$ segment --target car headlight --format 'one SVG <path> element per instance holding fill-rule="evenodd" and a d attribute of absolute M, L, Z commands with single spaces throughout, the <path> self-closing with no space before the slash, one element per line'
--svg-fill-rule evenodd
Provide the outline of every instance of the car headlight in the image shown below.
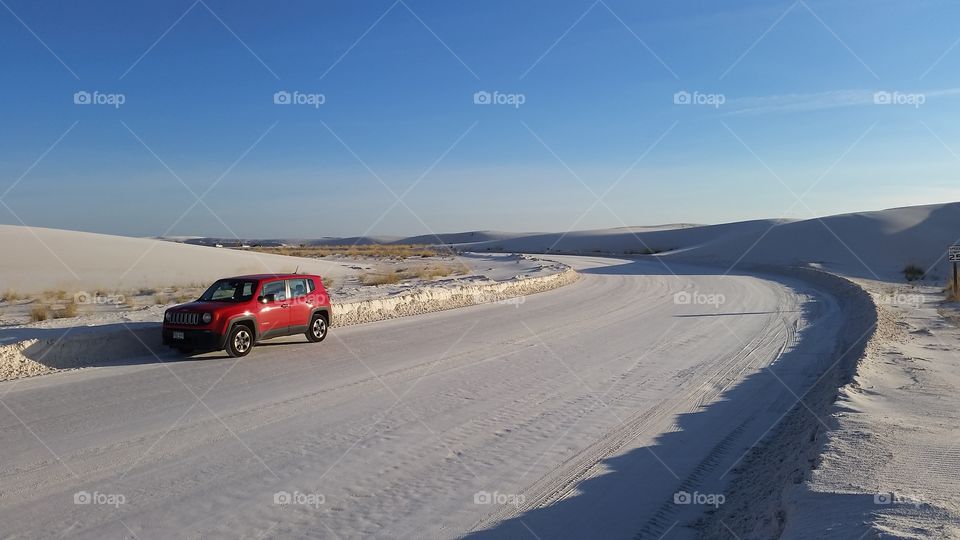
<path fill-rule="evenodd" d="M 210 313 L 204 313 L 202 316 L 202 322 L 206 324 L 211 322 L 212 320 L 212 314 Z"/>
<path fill-rule="evenodd" d="M 165 311 L 164 317 L 165 321 L 170 322 L 172 318 L 172 316 L 171 312 L 167 311 L 166 313 Z"/>

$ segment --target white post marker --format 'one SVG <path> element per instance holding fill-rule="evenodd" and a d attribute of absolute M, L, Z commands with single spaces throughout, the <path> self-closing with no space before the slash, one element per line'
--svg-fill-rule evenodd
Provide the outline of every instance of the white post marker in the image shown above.
<path fill-rule="evenodd" d="M 960 274 L 958 274 L 958 262 L 960 262 L 960 245 L 953 245 L 948 248 L 948 260 L 953 264 L 953 290 L 955 295 L 960 289 Z"/>

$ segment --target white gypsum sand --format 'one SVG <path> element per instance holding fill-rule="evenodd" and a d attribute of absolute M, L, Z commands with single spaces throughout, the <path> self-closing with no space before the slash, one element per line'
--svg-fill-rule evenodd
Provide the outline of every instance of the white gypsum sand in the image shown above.
<path fill-rule="evenodd" d="M 760 264 L 781 266 L 815 264 L 829 271 L 858 278 L 902 281 L 904 266 L 914 264 L 942 278 L 947 275 L 946 247 L 960 241 L 960 203 L 945 203 L 839 215 L 797 221 L 773 219 L 700 226 L 667 226 L 651 230 L 644 228 L 620 228 L 562 233 L 517 235 L 510 238 L 462 244 L 465 249 L 543 253 L 549 248 L 558 253 L 640 255 L 649 247 L 667 262 L 677 259 L 728 266 L 734 263 L 744 267 Z"/>
<path fill-rule="evenodd" d="M 35 461 L 30 432 L 11 432 L 5 478 L 25 503 L 0 507 L 0 519 L 12 530 L 59 530 L 75 521 L 76 508 L 56 502 L 78 488 L 110 488 L 115 475 L 89 456 L 136 467 L 129 489 L 143 498 L 119 511 L 138 536 L 163 530 L 171 517 L 195 533 L 262 532 L 278 521 L 285 525 L 274 533 L 291 537 L 324 524 L 346 535 L 524 535 L 528 525 L 547 537 L 662 535 L 712 538 L 735 531 L 742 537 L 857 537 L 861 531 L 903 537 L 949 537 L 956 534 L 953 392 L 958 375 L 955 327 L 921 310 L 900 316 L 917 334 L 888 332 L 889 309 L 877 312 L 869 296 L 849 282 L 784 266 L 812 266 L 841 275 L 898 283 L 907 264 L 933 268 L 932 280 L 945 278 L 944 250 L 960 236 L 960 204 L 943 204 L 797 221 L 767 220 L 712 226 L 673 226 L 533 235 L 494 235 L 463 244 L 463 248 L 541 252 L 558 240 L 555 250 L 631 254 L 632 259 L 574 257 L 583 277 L 569 288 L 534 296 L 520 306 L 489 305 L 343 328 L 319 348 L 303 345 L 262 348 L 254 362 L 239 362 L 205 399 L 277 477 L 216 429 L 219 424 L 202 411 L 187 417 L 158 452 L 139 462 L 138 442 L 168 427 L 183 410 L 168 400 L 183 388 L 159 369 L 173 369 L 192 383 L 217 381 L 227 360 L 214 357 L 172 365 L 138 362 L 0 384 L 0 390 L 72 469 L 93 472 L 87 484 L 65 484 L 52 467 Z M 313 511 L 270 506 L 270 488 L 315 489 L 292 480 L 316 478 L 351 447 L 322 482 L 328 505 Z M 874 318 L 881 321 L 856 380 L 833 406 L 838 387 L 858 368 L 857 332 Z M 80 536 L 105 534 L 117 527 L 116 515 L 87 513 Z M 674 503 L 677 490 L 727 496 L 720 508 Z M 60 435 L 64 405 L 73 412 L 69 425 L 96 427 L 97 439 Z M 482 491 L 526 496 L 514 506 L 485 506 L 474 501 Z M 132 399 L 143 409 L 107 419 L 90 412 Z M 695 298 L 725 295 L 724 309 L 676 302 L 681 291 Z M 159 470 L 179 491 L 170 497 L 151 482 Z M 259 498 L 245 488 L 252 481 L 269 487 Z M 902 499 L 886 506 L 874 498 L 888 492 Z M 639 257 L 645 243 L 662 254 Z"/>
<path fill-rule="evenodd" d="M 706 507 L 671 504 L 677 490 L 708 492 L 723 488 L 717 477 L 790 405 L 791 394 L 765 371 L 769 367 L 793 389 L 807 384 L 834 345 L 833 335 L 844 325 L 843 312 L 831 295 L 798 280 L 743 274 L 724 276 L 719 268 L 675 265 L 678 277 L 664 272 L 657 261 L 572 257 L 582 277 L 571 285 L 528 297 L 521 305 L 490 304 L 340 328 L 319 345 L 293 340 L 260 349 L 240 362 L 218 355 L 170 363 L 136 362 L 1 383 L 4 400 L 78 477 L 70 476 L 59 462 L 37 452 L 36 439 L 17 423 L 4 435 L 5 458 L 0 465 L 7 497 L 0 498 L 0 520 L 9 534 L 50 535 L 80 521 L 71 533 L 78 538 L 104 537 L 127 526 L 140 538 L 171 535 L 252 536 L 266 531 L 284 538 L 312 536 L 328 527 L 344 537 L 507 537 L 527 534 L 525 524 L 543 538 L 630 537 L 642 531 L 684 530 Z M 127 502 L 119 508 L 73 505 L 73 492 L 125 493 Z M 319 507 L 275 504 L 274 493 L 322 493 Z M 484 494 L 516 495 L 516 506 L 491 503 Z M 723 302 L 700 304 L 700 294 L 724 295 Z M 677 302 L 681 293 L 697 294 L 697 303 Z M 205 397 L 196 408 L 190 389 Z"/>
<path fill-rule="evenodd" d="M 960 538 L 960 351 L 960 339 L 956 306 L 940 308 L 943 295 L 939 288 L 916 286 L 892 286 L 868 281 L 863 285 L 873 293 L 882 315 L 878 333 L 872 341 L 853 381 L 841 389 L 838 403 L 829 419 L 832 429 L 819 440 L 823 451 L 808 481 L 787 491 L 785 538 L 796 539 L 813 537 L 835 539 L 882 536 L 900 538 Z"/>
<path fill-rule="evenodd" d="M 152 306 L 138 311 L 79 318 L 79 321 L 98 323 L 80 327 L 76 326 L 77 320 L 62 319 L 10 328 L 0 329 L 0 381 L 42 375 L 137 357 L 152 357 L 159 361 L 177 356 L 160 343 L 159 322 L 164 306 Z M 343 298 L 332 303 L 333 318 L 330 326 L 339 327 L 494 302 L 516 305 L 523 303 L 525 296 L 558 288 L 576 281 L 578 274 L 567 266 L 554 263 L 547 270 L 500 281 L 485 279 L 447 280 L 430 284 L 424 283 L 399 291 L 382 290 L 380 295 L 366 295 L 361 298 Z"/>
<path fill-rule="evenodd" d="M 338 278 L 352 273 L 344 266 L 317 259 L 296 258 L 238 250 L 204 247 L 159 240 L 0 224 L 0 245 L 4 251 L 0 262 L 0 292 L 11 290 L 26 294 L 58 289 L 73 292 L 100 288 L 109 291 L 205 283 L 226 275 L 280 272 L 292 272 L 299 267 L 299 271 Z"/>

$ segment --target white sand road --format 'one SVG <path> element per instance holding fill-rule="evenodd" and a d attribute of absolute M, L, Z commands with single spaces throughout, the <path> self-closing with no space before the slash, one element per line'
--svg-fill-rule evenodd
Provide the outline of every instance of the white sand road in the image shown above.
<path fill-rule="evenodd" d="M 786 413 L 835 356 L 835 336 L 844 321 L 843 307 L 834 298 L 803 283 L 671 263 L 672 276 L 660 262 L 562 256 L 584 275 L 574 285 L 528 297 L 520 305 L 485 305 L 338 329 L 320 346 L 295 339 L 260 347 L 239 362 L 218 354 L 184 360 L 133 359 L 122 364 L 0 384 L 0 536 L 14 538 L 383 538 L 488 537 L 494 538 L 693 537 L 689 524 L 709 508 L 703 498 L 722 491 L 740 457 Z M 690 492 L 694 504 L 673 504 L 677 491 Z M 274 504 L 277 492 L 290 492 L 291 504 Z M 80 491 L 90 493 L 91 504 L 74 503 Z M 675 303 L 679 292 L 688 293 L 691 303 Z"/>

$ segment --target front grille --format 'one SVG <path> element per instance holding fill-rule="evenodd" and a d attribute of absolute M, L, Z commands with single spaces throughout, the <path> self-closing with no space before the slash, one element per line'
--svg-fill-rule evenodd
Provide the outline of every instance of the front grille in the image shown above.
<path fill-rule="evenodd" d="M 191 325 L 195 325 L 199 323 L 200 319 L 200 313 L 178 312 L 173 312 L 171 316 L 170 322 L 174 324 Z"/>

